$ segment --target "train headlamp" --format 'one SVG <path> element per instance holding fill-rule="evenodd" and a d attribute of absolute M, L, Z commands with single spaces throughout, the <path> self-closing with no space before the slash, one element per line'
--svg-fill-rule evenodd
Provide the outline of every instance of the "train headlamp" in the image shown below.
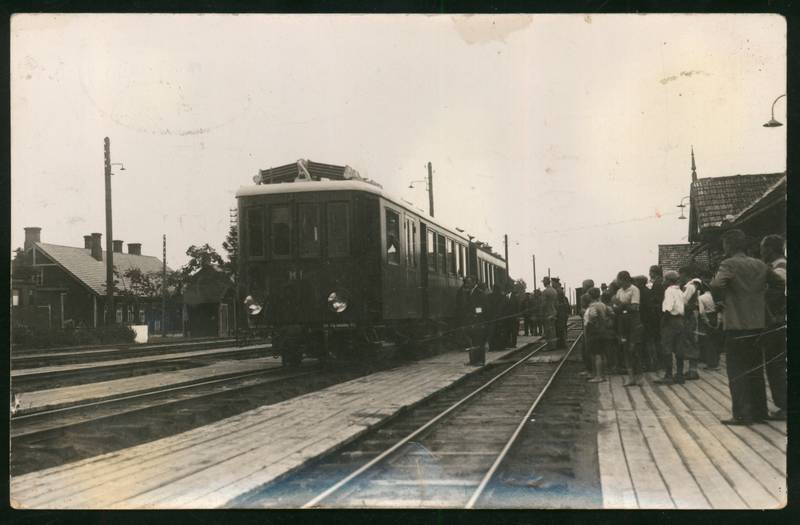
<path fill-rule="evenodd" d="M 336 292 L 331 292 L 327 299 L 328 305 L 331 310 L 336 313 L 341 313 L 345 311 L 348 306 L 348 302 L 346 298 L 341 294 Z"/>
<path fill-rule="evenodd" d="M 254 316 L 258 315 L 262 310 L 263 306 L 259 304 L 254 300 L 252 296 L 247 296 L 244 301 L 245 306 L 249 315 Z"/>

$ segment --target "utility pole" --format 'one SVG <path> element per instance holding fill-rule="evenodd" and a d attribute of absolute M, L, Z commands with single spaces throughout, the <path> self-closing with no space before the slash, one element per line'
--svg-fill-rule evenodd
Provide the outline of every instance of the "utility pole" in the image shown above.
<path fill-rule="evenodd" d="M 238 319 L 239 287 L 239 281 L 238 277 L 239 273 L 239 265 L 238 248 L 239 244 L 237 239 L 235 257 L 236 264 L 233 269 L 234 287 L 233 315 L 234 317 L 234 331 L 237 347 L 239 342 Z M 230 226 L 236 226 L 237 236 L 238 234 L 238 208 L 230 208 L 229 211 Z"/>
<path fill-rule="evenodd" d="M 509 262 L 508 259 L 508 235 L 504 233 L 504 245 L 505 265 L 506 281 L 507 285 L 510 284 Z"/>
<path fill-rule="evenodd" d="M 162 254 L 162 337 L 166 337 L 167 332 L 166 323 L 166 308 L 167 286 L 166 259 L 166 235 L 163 233 Z"/>
<path fill-rule="evenodd" d="M 537 290 L 538 284 L 536 276 L 536 267 L 535 254 L 532 254 L 533 275 L 533 290 Z"/>
<path fill-rule="evenodd" d="M 106 295 L 107 293 L 106 304 L 107 311 L 105 322 L 106 326 L 114 324 L 116 315 L 114 305 L 113 267 L 112 222 L 111 177 L 110 139 L 105 137 L 104 142 L 105 207 L 106 229 Z"/>
<path fill-rule="evenodd" d="M 547 270 L 548 277 L 549 279 L 551 275 L 550 273 L 550 269 L 548 266 L 548 272 Z"/>
<path fill-rule="evenodd" d="M 434 199 L 433 186 L 432 167 L 432 163 L 429 161 L 427 165 L 428 173 L 428 183 L 429 205 L 429 213 L 431 217 L 434 217 Z"/>

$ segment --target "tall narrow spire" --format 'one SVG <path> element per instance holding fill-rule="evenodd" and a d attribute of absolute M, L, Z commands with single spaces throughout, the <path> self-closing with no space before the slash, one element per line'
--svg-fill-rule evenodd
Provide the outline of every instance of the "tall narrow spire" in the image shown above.
<path fill-rule="evenodd" d="M 692 182 L 696 182 L 697 181 L 697 177 L 695 161 L 693 146 L 691 148 L 691 162 L 692 178 Z"/>

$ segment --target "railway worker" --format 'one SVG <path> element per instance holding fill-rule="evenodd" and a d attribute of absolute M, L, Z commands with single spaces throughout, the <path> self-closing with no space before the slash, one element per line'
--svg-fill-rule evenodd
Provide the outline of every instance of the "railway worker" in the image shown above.
<path fill-rule="evenodd" d="M 654 369 L 663 367 L 663 352 L 661 348 L 661 333 L 660 333 L 662 313 L 662 304 L 664 300 L 664 292 L 663 271 L 660 265 L 654 265 L 649 268 L 650 286 L 649 300 L 647 303 L 643 302 L 642 305 L 647 310 L 647 314 L 650 320 L 644 333 L 645 339 L 645 351 Z"/>
<path fill-rule="evenodd" d="M 629 379 L 622 385 L 628 387 L 641 385 L 641 374 L 638 351 L 638 346 L 641 339 L 641 325 L 639 308 L 640 304 L 640 296 L 639 289 L 633 283 L 628 271 L 620 271 L 617 276 L 619 287 L 615 295 L 617 312 L 619 317 L 617 327 Z"/>
<path fill-rule="evenodd" d="M 684 359 L 684 337 L 683 318 L 685 307 L 682 292 L 679 285 L 679 274 L 674 271 L 668 271 L 663 276 L 665 288 L 664 297 L 662 304 L 662 316 L 660 330 L 662 341 L 664 375 L 661 379 L 656 379 L 655 384 L 669 384 L 676 383 L 681 385 L 684 381 L 683 371 Z M 675 359 L 675 365 L 676 371 L 673 379 L 673 355 Z"/>
<path fill-rule="evenodd" d="M 771 267 L 772 272 L 780 281 L 773 281 L 768 287 L 766 293 L 766 330 L 760 338 L 760 345 L 763 352 L 766 371 L 773 402 L 778 407 L 777 411 L 770 414 L 770 419 L 785 420 L 787 407 L 786 394 L 787 385 L 786 370 L 786 261 L 784 254 L 784 240 L 779 236 L 773 234 L 763 238 L 760 244 L 760 255 L 762 260 Z"/>
<path fill-rule="evenodd" d="M 589 293 L 588 293 L 594 286 L 594 281 L 591 279 L 587 279 L 582 282 L 581 289 L 582 293 L 580 297 L 580 301 L 578 306 L 579 310 L 578 312 L 583 320 L 585 312 L 593 301 Z M 593 356 L 588 348 L 588 336 L 586 332 L 586 327 L 584 322 L 583 330 L 582 357 L 585 369 L 580 375 L 587 375 L 592 373 L 593 369 Z M 600 292 L 598 288 L 598 294 L 597 301 L 600 301 Z"/>
<path fill-rule="evenodd" d="M 519 332 L 519 322 L 521 311 L 521 303 L 520 292 L 516 289 L 514 285 L 509 285 L 506 296 L 505 307 L 504 326 L 505 346 L 511 348 L 515 348 L 517 344 L 517 340 Z"/>
<path fill-rule="evenodd" d="M 742 230 L 734 229 L 724 233 L 722 237 L 723 249 L 727 258 L 722 261 L 715 277 L 711 283 L 712 294 L 723 301 L 722 314 L 725 338 L 724 345 L 726 356 L 727 373 L 732 402 L 732 418 L 721 421 L 728 425 L 749 425 L 768 417 L 762 353 L 759 343 L 766 324 L 766 308 L 765 293 L 768 285 L 780 286 L 782 282 L 778 274 L 762 261 L 745 255 L 746 237 Z"/>
<path fill-rule="evenodd" d="M 507 324 L 504 318 L 507 308 L 506 304 L 507 300 L 506 296 L 502 291 L 500 285 L 495 285 L 492 290 L 487 299 L 487 315 L 489 327 L 489 351 L 498 351 L 504 348 L 507 340 L 506 333 Z"/>
<path fill-rule="evenodd" d="M 689 369 L 683 377 L 687 380 L 695 380 L 700 378 L 697 369 L 700 356 L 698 336 L 699 328 L 699 290 L 701 283 L 696 269 L 690 265 L 679 268 L 679 283 L 683 289 L 684 311 L 684 358 L 689 364 Z"/>
<path fill-rule="evenodd" d="M 531 292 L 526 292 L 522 298 L 521 303 L 521 307 L 523 311 L 523 319 L 524 335 L 527 336 L 533 335 L 533 319 L 532 302 L 533 300 Z"/>
<path fill-rule="evenodd" d="M 486 295 L 483 288 L 476 280 L 474 276 L 470 276 L 464 279 L 464 298 L 466 320 L 465 325 L 470 344 L 469 353 L 470 358 L 469 365 L 482 366 L 485 362 L 485 357 L 487 334 Z"/>
<path fill-rule="evenodd" d="M 467 348 L 472 347 L 470 325 L 472 314 L 469 296 L 476 287 L 476 280 L 471 276 L 465 276 L 462 281 L 462 285 L 457 292 L 456 297 L 456 316 L 459 327 L 459 338 L 461 343 Z"/>
<path fill-rule="evenodd" d="M 556 330 L 557 348 L 566 348 L 566 327 L 569 314 L 569 302 L 566 298 L 564 291 L 559 278 L 554 278 L 551 280 L 557 293 L 556 316 Z"/>
<path fill-rule="evenodd" d="M 556 307 L 558 298 L 558 294 L 551 284 L 551 279 L 545 276 L 542 280 L 544 287 L 542 294 L 542 319 L 544 334 L 547 344 L 546 350 L 550 351 L 556 349 L 556 338 L 555 327 L 557 312 Z"/>
<path fill-rule="evenodd" d="M 533 335 L 542 336 L 544 335 L 543 317 L 543 308 L 542 291 L 537 288 L 534 291 L 532 297 L 532 310 L 534 331 Z"/>
<path fill-rule="evenodd" d="M 601 301 L 601 291 L 595 287 L 590 287 L 584 296 L 588 297 L 589 303 L 583 313 L 586 346 L 593 365 L 593 375 L 587 382 L 604 382 L 606 379 L 604 371 L 607 358 L 606 351 L 609 342 L 615 341 L 615 336 L 613 332 L 613 310 Z"/>

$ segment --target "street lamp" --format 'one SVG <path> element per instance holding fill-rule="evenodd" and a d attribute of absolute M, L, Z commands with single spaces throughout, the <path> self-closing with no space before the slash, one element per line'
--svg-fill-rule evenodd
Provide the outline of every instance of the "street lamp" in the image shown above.
<path fill-rule="evenodd" d="M 783 125 L 781 122 L 777 121 L 774 117 L 774 108 L 777 101 L 781 98 L 786 96 L 784 93 L 776 98 L 772 104 L 771 113 L 771 119 L 762 126 L 767 128 L 775 127 L 779 127 Z"/>
<path fill-rule="evenodd" d="M 684 220 L 688 218 L 684 215 L 684 209 L 687 205 L 684 202 L 685 200 L 690 198 L 690 196 L 686 196 L 681 199 L 680 204 L 676 206 L 680 208 L 681 208 L 681 213 L 678 219 Z"/>
<path fill-rule="evenodd" d="M 112 166 L 120 166 L 120 172 L 125 170 L 123 163 L 112 163 L 110 156 L 110 138 L 104 137 L 104 170 L 105 192 L 106 238 L 106 292 L 107 296 L 106 305 L 106 315 L 105 324 L 109 325 L 114 323 L 116 319 L 116 312 L 114 308 L 113 263 L 113 249 L 111 184 Z"/>

